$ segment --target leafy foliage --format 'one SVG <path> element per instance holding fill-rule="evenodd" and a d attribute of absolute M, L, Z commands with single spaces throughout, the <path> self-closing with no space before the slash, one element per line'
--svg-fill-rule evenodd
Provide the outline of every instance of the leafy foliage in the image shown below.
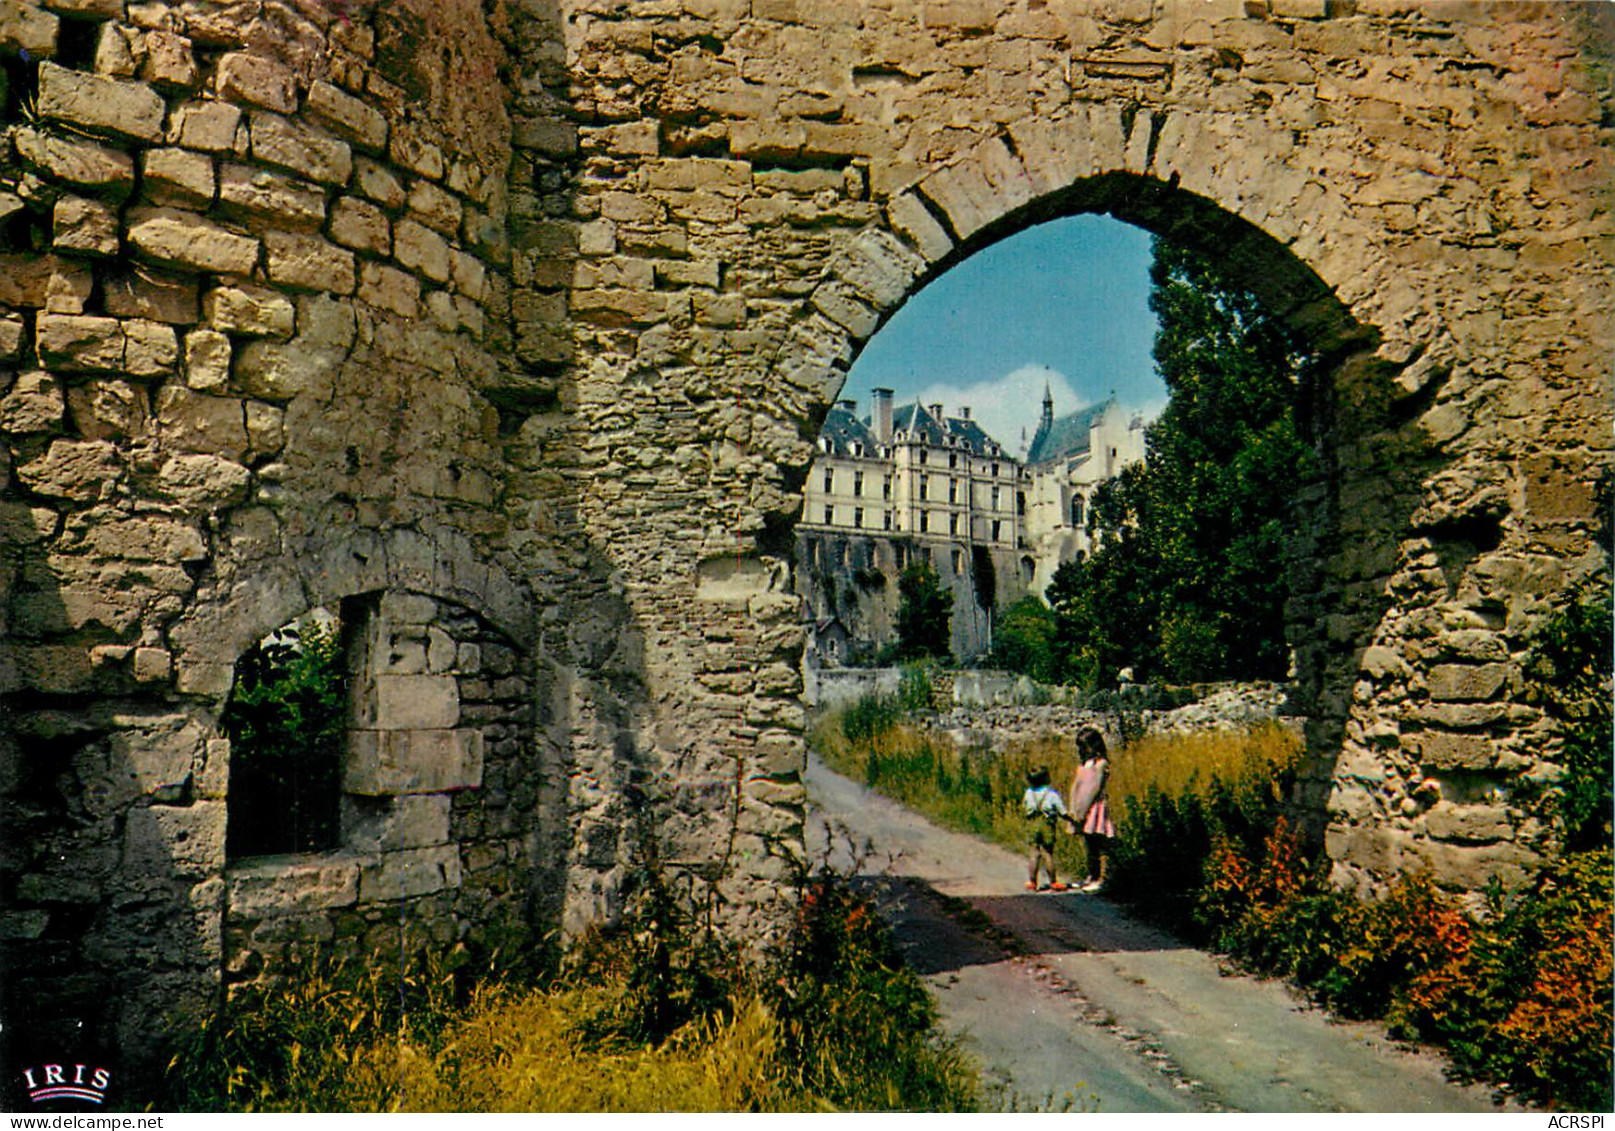
<path fill-rule="evenodd" d="M 1294 487 L 1313 465 L 1309 451 L 1298 435 L 1294 415 L 1297 380 L 1315 363 L 1299 339 L 1205 257 L 1158 238 L 1153 245 L 1151 308 L 1161 321 L 1153 353 L 1171 400 L 1146 433 L 1147 458 L 1096 490 L 1088 519 L 1098 547 L 1084 562 L 1068 561 L 1057 570 L 1047 593 L 1059 619 L 1055 640 L 1056 668 L 1061 678 L 1088 686 L 1112 682 L 1118 669 L 1131 665 L 1141 679 L 1282 678 L 1289 662 L 1283 633 L 1285 516 Z"/>
<path fill-rule="evenodd" d="M 1536 697 L 1563 727 L 1562 751 L 1563 773 L 1540 801 L 1544 815 L 1555 823 L 1569 851 L 1585 851 L 1611 842 L 1612 784 L 1611 748 L 1615 748 L 1615 731 L 1612 727 L 1611 659 L 1615 649 L 1615 619 L 1612 615 L 1611 586 L 1608 576 L 1600 575 L 1578 587 L 1567 610 L 1546 624 L 1533 644 L 1525 669 Z"/>
<path fill-rule="evenodd" d="M 874 909 L 833 872 L 799 877 L 799 911 L 792 933 L 761 965 L 746 963 L 703 924 L 704 914 L 691 899 L 652 871 L 642 874 L 619 923 L 589 933 L 568 956 L 559 976 L 534 983 L 499 972 L 509 966 L 454 967 L 437 956 L 417 956 L 400 967 L 386 962 L 338 963 L 316 955 L 274 982 L 242 987 L 225 1006 L 186 1033 L 170 1064 L 161 1109 L 196 1111 L 803 1111 L 833 1109 L 970 1110 L 976 1105 L 976 1076 L 967 1058 L 937 1029 L 935 1012 L 921 980 L 905 969 Z"/>
<path fill-rule="evenodd" d="M 288 629 L 246 653 L 238 663 L 234 689 L 223 719 L 223 729 L 231 741 L 231 800 L 228 829 L 227 850 L 231 856 L 317 851 L 334 847 L 338 833 L 339 776 L 346 724 L 347 691 L 342 650 L 336 631 L 311 622 L 297 629 Z"/>
<path fill-rule="evenodd" d="M 1039 682 L 1049 683 L 1055 680 L 1054 642 L 1057 622 L 1054 612 L 1035 595 L 1029 595 L 1020 599 L 999 615 L 994 629 L 993 648 L 989 661 L 994 666 L 1003 670 L 1027 675 Z"/>
<path fill-rule="evenodd" d="M 932 657 L 945 658 L 950 654 L 950 628 L 953 605 L 953 593 L 943 587 L 935 570 L 929 563 L 919 562 L 905 568 L 898 581 L 900 600 L 895 617 L 896 642 L 897 646 L 895 657 L 898 661 Z"/>

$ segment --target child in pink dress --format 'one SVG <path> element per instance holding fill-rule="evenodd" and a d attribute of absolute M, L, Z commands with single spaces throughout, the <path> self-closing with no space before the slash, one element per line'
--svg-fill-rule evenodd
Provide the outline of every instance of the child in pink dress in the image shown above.
<path fill-rule="evenodd" d="M 1072 782 L 1069 794 L 1071 800 L 1070 813 L 1083 834 L 1087 857 L 1088 879 L 1081 887 L 1081 891 L 1096 892 L 1103 886 L 1106 877 L 1109 842 L 1115 835 L 1115 828 L 1108 811 L 1106 792 L 1109 765 L 1107 748 L 1102 735 L 1096 728 L 1088 727 L 1077 733 L 1076 744 L 1080 763 Z"/>

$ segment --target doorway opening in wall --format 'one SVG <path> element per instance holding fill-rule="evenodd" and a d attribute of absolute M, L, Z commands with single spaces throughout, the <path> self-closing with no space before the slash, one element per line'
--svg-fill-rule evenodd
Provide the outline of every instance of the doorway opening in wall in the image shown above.
<path fill-rule="evenodd" d="M 283 854 L 331 851 L 340 844 L 340 783 L 348 723 L 348 668 L 340 617 L 321 607 L 271 633 L 237 660 L 234 687 L 221 724 L 231 744 L 227 816 L 226 855 L 231 859 Z"/>
<path fill-rule="evenodd" d="M 1200 252 L 1107 216 L 1075 215 L 1035 225 L 981 249 L 924 285 L 865 343 L 822 427 L 798 535 L 800 561 L 827 537 L 907 538 L 926 546 L 933 561 L 964 563 L 939 579 L 953 596 L 949 658 L 960 664 L 1011 668 L 1027 662 L 1043 677 L 1088 688 L 1115 686 L 1124 670 L 1137 680 L 1176 682 L 1285 677 L 1291 665 L 1284 624 L 1292 502 L 1316 468 L 1303 423 L 1317 362 L 1307 343 L 1242 287 L 1233 270 Z M 880 662 L 896 651 L 901 587 L 894 584 L 834 610 L 848 663 Z M 889 485 L 892 531 L 839 531 L 834 520 L 859 500 L 837 495 L 879 478 Z M 804 571 L 799 582 L 811 625 L 823 621 L 835 592 Z M 1038 648 L 998 635 L 1036 624 Z"/>

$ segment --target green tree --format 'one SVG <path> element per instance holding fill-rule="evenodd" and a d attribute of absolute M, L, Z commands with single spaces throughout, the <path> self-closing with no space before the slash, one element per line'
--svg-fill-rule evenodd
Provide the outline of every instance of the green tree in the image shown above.
<path fill-rule="evenodd" d="M 1146 432 L 1146 460 L 1100 488 L 1091 507 L 1089 528 L 1098 545 L 1086 562 L 1062 565 L 1048 591 L 1059 618 L 1055 649 L 1062 677 L 1086 684 L 1110 681 L 1121 666 L 1133 666 L 1140 676 L 1177 680 L 1283 677 L 1289 660 L 1284 634 L 1286 516 L 1293 490 L 1311 471 L 1313 457 L 1298 433 L 1294 417 L 1297 383 L 1315 361 L 1303 342 L 1208 258 L 1158 238 L 1153 243 L 1150 307 L 1160 321 L 1152 355 L 1171 396 L 1167 407 Z"/>
<path fill-rule="evenodd" d="M 1054 641 L 1057 621 L 1054 612 L 1035 595 L 1029 595 L 1020 599 L 1000 614 L 994 632 L 993 665 L 1004 670 L 1024 674 L 1041 682 L 1052 682 L 1055 676 Z"/>
<path fill-rule="evenodd" d="M 950 627 L 954 598 L 951 592 L 943 587 L 937 574 L 929 563 L 921 562 L 909 566 L 900 575 L 898 586 L 900 600 L 895 620 L 897 640 L 896 658 L 900 660 L 919 659 L 929 657 L 946 658 L 950 653 Z"/>

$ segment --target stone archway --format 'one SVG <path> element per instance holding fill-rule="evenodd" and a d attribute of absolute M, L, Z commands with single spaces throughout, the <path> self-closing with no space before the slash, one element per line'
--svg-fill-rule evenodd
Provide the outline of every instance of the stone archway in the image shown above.
<path fill-rule="evenodd" d="M 1303 665 L 1316 717 L 1304 803 L 1344 877 L 1362 882 L 1427 865 L 1456 885 L 1478 887 L 1493 870 L 1517 878 L 1534 845 L 1489 790 L 1537 761 L 1548 733 L 1514 687 L 1529 630 L 1572 576 L 1598 568 L 1591 497 L 1609 446 L 1569 417 L 1608 420 L 1609 333 L 1596 314 L 1608 293 L 1597 184 L 1610 165 L 1596 130 L 1600 26 L 1594 9 L 1529 8 L 1518 40 L 1520 10 L 1310 4 L 991 5 L 962 2 L 888 6 L 787 3 L 666 15 L 565 13 L 569 103 L 583 120 L 533 154 L 534 166 L 576 169 L 566 335 L 580 364 L 561 383 L 594 474 L 579 509 L 610 560 L 656 564 L 624 571 L 625 601 L 652 636 L 648 674 L 659 709 L 658 754 L 710 781 L 739 781 L 737 837 L 766 885 L 775 836 L 799 819 L 793 675 L 782 669 L 790 530 L 817 426 L 858 346 L 929 275 L 1023 224 L 1063 211 L 1102 210 L 1233 258 L 1250 287 L 1334 358 L 1332 385 L 1312 408 L 1331 469 L 1314 547 L 1304 555 L 1295 620 L 1308 626 Z M 629 484 L 683 483 L 677 517 L 636 514 Z M 1405 812 L 1406 791 L 1428 774 L 1451 783 L 1444 810 Z M 710 830 L 688 829 L 692 857 L 711 845 Z M 742 904 L 758 884 L 740 875 L 729 889 Z"/>
<path fill-rule="evenodd" d="M 1346 874 L 1366 880 L 1425 862 L 1461 886 L 1527 857 L 1533 829 L 1487 791 L 1552 756 L 1553 735 L 1517 685 L 1528 636 L 1576 577 L 1602 567 L 1594 494 L 1610 456 L 1609 19 L 1605 5 L 1419 5 L 1396 0 L 685 0 L 645 5 L 588 0 L 98 5 L 48 2 L 0 17 L 10 107 L 39 92 L 0 161 L 0 418 L 8 450 L 0 498 L 6 626 L 0 673 L 0 792 L 21 851 L 4 859 L 7 993 L 30 1018 L 92 1021 L 103 1050 L 140 1034 L 147 1002 L 205 999 L 219 944 L 206 925 L 217 891 L 188 831 L 183 781 L 209 738 L 190 718 L 223 695 L 231 644 L 276 627 L 326 547 L 387 543 L 409 576 L 328 588 L 425 588 L 533 643 L 537 761 L 554 770 L 556 826 L 538 833 L 558 870 L 553 913 L 569 931 L 613 912 L 638 851 L 700 879 L 728 922 L 769 925 L 802 846 L 801 621 L 791 582 L 791 531 L 816 429 L 856 345 L 930 272 L 1047 211 L 1098 210 L 1225 248 L 1264 297 L 1339 354 L 1325 426 L 1338 470 L 1320 577 L 1291 587 L 1326 599 L 1295 614 L 1317 630 L 1318 754 L 1307 805 L 1329 815 L 1328 846 Z M 1403 814 L 1397 793 L 1413 770 L 1450 778 L 1445 808 Z M 148 959 L 137 1001 L 107 998 L 131 939 Z M 338 555 L 323 564 L 335 578 L 372 567 Z"/>

